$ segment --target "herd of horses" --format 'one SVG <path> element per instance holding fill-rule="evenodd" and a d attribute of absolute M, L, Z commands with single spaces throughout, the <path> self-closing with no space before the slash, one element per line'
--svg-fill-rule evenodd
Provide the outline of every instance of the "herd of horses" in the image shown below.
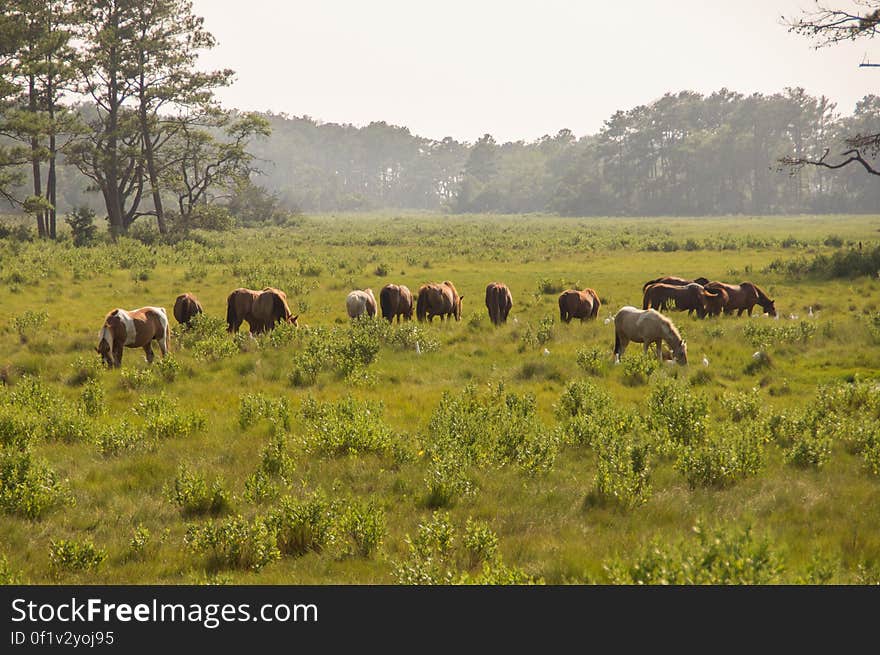
<path fill-rule="evenodd" d="M 643 284 L 643 307 L 623 306 L 614 316 L 615 337 L 614 354 L 617 362 L 630 342 L 642 343 L 646 352 L 655 345 L 658 358 L 662 358 L 662 342 L 667 343 L 676 362 L 687 364 L 687 348 L 672 320 L 661 312 L 673 310 L 695 313 L 699 317 L 748 313 L 757 305 L 771 316 L 776 316 L 775 302 L 755 283 L 728 284 L 703 278 L 690 279 L 666 275 Z M 345 297 L 346 312 L 351 319 L 381 317 L 391 323 L 412 320 L 414 311 L 420 322 L 439 316 L 442 321 L 450 319 L 461 320 L 463 297 L 450 280 L 420 285 L 416 298 L 405 285 L 387 284 L 380 291 L 378 304 L 371 288 L 354 290 Z M 170 329 L 166 310 L 161 307 L 144 307 L 134 310 L 113 309 L 106 317 L 99 334 L 98 351 L 107 367 L 121 366 L 123 348 L 143 348 L 148 362 L 154 359 L 152 344 L 156 341 L 164 358 L 170 348 Z M 281 322 L 298 326 L 298 315 L 292 315 L 284 292 L 271 286 L 260 290 L 237 288 L 228 295 L 226 319 L 228 333 L 236 333 L 246 321 L 252 334 L 259 334 L 273 329 Z M 575 318 L 582 320 L 597 319 L 601 303 L 598 293 L 592 288 L 563 290 L 558 299 L 560 320 L 566 324 Z M 485 302 L 491 323 L 497 326 L 505 323 L 513 305 L 511 290 L 503 282 L 492 282 L 486 287 Z M 204 309 L 192 293 L 183 293 L 175 299 L 173 314 L 178 323 L 187 325 Z"/>

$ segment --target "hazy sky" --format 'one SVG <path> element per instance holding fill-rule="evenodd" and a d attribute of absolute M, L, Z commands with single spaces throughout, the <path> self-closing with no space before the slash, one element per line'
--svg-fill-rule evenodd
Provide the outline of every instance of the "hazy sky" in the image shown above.
<path fill-rule="evenodd" d="M 363 125 L 380 120 L 406 127 L 421 136 L 472 141 L 488 131 L 499 141 L 532 140 L 568 127 L 578 136 L 597 132 L 614 111 L 652 102 L 667 91 L 691 90 L 706 93 L 725 87 L 745 93 L 781 91 L 785 86 L 803 86 L 811 95 L 828 95 L 842 113 L 851 113 L 857 99 L 880 89 L 880 68 L 858 68 L 865 55 L 880 64 L 880 41 L 841 45 L 815 51 L 805 38 L 788 33 L 779 16 L 796 16 L 814 0 L 505 0 L 351 0 L 276 1 L 272 0 L 194 0 L 194 8 L 220 43 L 201 59 L 206 67 L 235 69 L 236 83 L 218 93 L 225 106 L 309 116 L 322 121 Z M 828 0 L 837 7 L 847 0 Z"/>

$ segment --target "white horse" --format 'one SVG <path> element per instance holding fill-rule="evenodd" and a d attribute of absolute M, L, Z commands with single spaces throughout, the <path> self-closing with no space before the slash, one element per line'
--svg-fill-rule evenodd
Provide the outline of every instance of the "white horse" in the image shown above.
<path fill-rule="evenodd" d="M 614 317 L 615 333 L 615 344 L 614 348 L 615 362 L 619 362 L 621 357 L 629 342 L 643 343 L 645 353 L 651 344 L 656 344 L 657 358 L 662 360 L 662 353 L 661 344 L 664 340 L 672 350 L 674 359 L 680 364 L 687 364 L 687 350 L 686 343 L 682 338 L 671 320 L 666 316 L 653 309 L 641 310 L 631 306 L 623 306 Z"/>
<path fill-rule="evenodd" d="M 370 318 L 375 317 L 377 312 L 377 304 L 371 288 L 362 290 L 355 290 L 350 292 L 346 299 L 346 306 L 347 312 L 350 318 L 355 319 L 366 313 Z"/>

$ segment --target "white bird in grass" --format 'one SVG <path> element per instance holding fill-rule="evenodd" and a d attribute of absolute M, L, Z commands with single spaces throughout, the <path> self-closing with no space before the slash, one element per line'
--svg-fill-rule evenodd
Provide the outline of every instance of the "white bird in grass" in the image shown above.
<path fill-rule="evenodd" d="M 421 355 L 421 351 L 420 346 L 418 340 L 415 345 L 415 348 L 416 354 Z"/>
<path fill-rule="evenodd" d="M 812 306 L 809 307 L 808 316 L 811 318 L 815 317 L 814 316 Z"/>
<path fill-rule="evenodd" d="M 702 363 L 704 366 L 708 366 L 709 365 L 709 361 L 707 357 L 704 355 L 702 359 Z"/>
<path fill-rule="evenodd" d="M 798 315 L 792 314 L 790 314 L 789 319 L 792 320 L 796 320 L 799 318 Z"/>
<path fill-rule="evenodd" d="M 611 318 L 607 318 L 605 319 L 604 320 L 604 324 L 606 325 L 610 323 L 612 319 Z"/>
<path fill-rule="evenodd" d="M 544 356 L 546 356 L 550 355 L 550 351 L 546 348 L 544 348 L 543 353 Z"/>

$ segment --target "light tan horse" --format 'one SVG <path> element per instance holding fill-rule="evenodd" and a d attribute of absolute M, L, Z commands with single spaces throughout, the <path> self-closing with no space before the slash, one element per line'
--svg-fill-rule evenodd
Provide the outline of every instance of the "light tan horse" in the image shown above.
<path fill-rule="evenodd" d="M 104 363 L 111 368 L 121 366 L 124 347 L 139 347 L 144 349 L 148 364 L 154 360 L 152 342 L 157 341 L 163 357 L 170 351 L 170 333 L 168 317 L 165 309 L 161 307 L 144 307 L 133 310 L 113 309 L 105 318 L 103 326 L 99 333 L 99 343 L 96 350 L 101 356 Z"/>
<path fill-rule="evenodd" d="M 447 280 L 441 284 L 433 283 L 424 284 L 419 288 L 416 311 L 418 320 L 422 323 L 426 318 L 430 323 L 434 316 L 440 316 L 442 321 L 453 316 L 456 321 L 460 321 L 463 295 L 459 295 L 453 283 Z"/>
<path fill-rule="evenodd" d="M 176 298 L 173 310 L 173 314 L 178 323 L 189 325 L 191 319 L 198 314 L 203 312 L 203 309 L 196 297 L 192 294 L 187 292 L 180 295 Z"/>
<path fill-rule="evenodd" d="M 670 319 L 654 309 L 641 310 L 631 306 L 623 306 L 614 317 L 615 335 L 615 343 L 614 347 L 615 361 L 619 362 L 629 342 L 643 343 L 645 353 L 651 344 L 655 344 L 658 359 L 662 359 L 662 341 L 666 342 L 672 350 L 673 357 L 680 364 L 687 364 L 687 348 L 678 331 Z"/>
<path fill-rule="evenodd" d="M 391 322 L 396 318 L 399 324 L 402 316 L 407 321 L 412 319 L 414 308 L 412 293 L 405 285 L 387 284 L 381 289 L 379 297 L 382 317 Z"/>
<path fill-rule="evenodd" d="M 512 307 L 512 295 L 506 284 L 498 282 L 493 282 L 488 285 L 486 289 L 485 303 L 492 323 L 497 326 L 505 323 Z"/>
<path fill-rule="evenodd" d="M 227 331 L 231 333 L 237 333 L 243 321 L 247 321 L 253 334 L 257 334 L 273 329 L 277 323 L 283 321 L 297 326 L 298 315 L 292 315 L 288 305 L 286 295 L 283 291 L 271 287 L 267 287 L 260 291 L 243 288 L 238 288 L 231 292 L 227 298 Z"/>
<path fill-rule="evenodd" d="M 579 318 L 582 322 L 587 319 L 595 319 L 598 315 L 601 304 L 597 292 L 591 288 L 586 288 L 582 291 L 571 289 L 562 292 L 559 297 L 558 302 L 560 313 L 560 321 L 568 323 L 574 318 Z"/>
<path fill-rule="evenodd" d="M 370 318 L 374 318 L 377 313 L 377 304 L 372 289 L 368 288 L 363 290 L 354 290 L 349 293 L 346 298 L 346 307 L 348 315 L 351 319 L 356 319 L 366 314 Z"/>

